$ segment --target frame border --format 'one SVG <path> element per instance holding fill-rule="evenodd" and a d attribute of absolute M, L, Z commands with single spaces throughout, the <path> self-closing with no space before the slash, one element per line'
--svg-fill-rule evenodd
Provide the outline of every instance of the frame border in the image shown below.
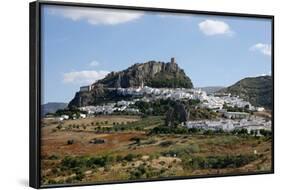
<path fill-rule="evenodd" d="M 47 1 L 34 1 L 34 2 L 29 3 L 29 55 L 30 62 L 29 69 L 29 91 L 30 95 L 29 102 L 29 122 L 30 120 L 29 129 L 29 186 L 35 188 L 73 187 L 76 186 L 101 185 L 130 183 L 175 180 L 195 179 L 206 178 L 225 177 L 244 176 L 266 174 L 274 174 L 274 135 L 275 137 L 274 128 L 274 15 L 265 15 L 255 14 L 224 12 L 206 11 L 162 8 L 130 6 L 119 5 L 97 4 L 87 3 L 69 2 Z M 271 154 L 272 161 L 271 166 L 271 170 L 259 172 L 246 172 L 218 175 L 220 174 L 204 175 L 170 177 L 151 179 L 129 180 L 101 182 L 92 182 L 72 184 L 67 184 L 41 185 L 41 168 L 40 166 L 41 126 L 40 120 L 41 116 L 41 51 L 41 9 L 43 5 L 49 5 L 68 6 L 81 7 L 98 8 L 111 9 L 126 10 L 143 11 L 156 12 L 173 13 L 188 14 L 203 15 L 222 16 L 233 17 L 248 18 L 271 19 L 271 45 L 272 49 L 271 62 L 272 90 L 272 149 Z"/>

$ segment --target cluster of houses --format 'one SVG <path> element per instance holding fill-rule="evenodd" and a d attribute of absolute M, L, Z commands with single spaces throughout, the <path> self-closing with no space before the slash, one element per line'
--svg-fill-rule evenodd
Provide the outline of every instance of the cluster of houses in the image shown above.
<path fill-rule="evenodd" d="M 184 126 L 188 128 L 196 128 L 206 130 L 211 130 L 216 131 L 214 130 L 232 131 L 236 129 L 245 129 L 250 133 L 251 131 L 255 131 L 266 130 L 271 131 L 271 120 L 268 120 L 261 117 L 255 116 L 248 116 L 242 119 L 234 119 L 236 120 L 222 118 L 219 120 L 208 120 L 190 121 L 186 122 Z"/>
<path fill-rule="evenodd" d="M 148 95 L 152 96 L 156 99 L 168 99 L 168 98 L 177 100 L 178 99 L 199 99 L 199 95 L 196 89 L 176 88 L 154 88 L 146 86 L 142 87 L 143 86 L 136 88 L 118 88 L 117 91 L 120 95 L 124 95 L 124 96 L 128 95 L 137 96 L 143 96 Z"/>
<path fill-rule="evenodd" d="M 104 105 L 90 106 L 86 106 L 78 108 L 82 111 L 86 111 L 89 115 L 100 114 L 111 114 L 116 111 L 122 112 L 122 111 L 126 112 L 135 113 L 135 114 L 139 113 L 139 110 L 134 108 L 130 108 L 130 105 L 135 104 L 136 101 L 139 101 L 139 99 L 135 99 L 134 101 L 124 101 L 124 100 L 116 102 L 117 103 L 108 103 Z"/>
<path fill-rule="evenodd" d="M 127 96 L 128 94 L 136 98 L 131 101 L 127 101 L 123 100 L 115 103 L 108 103 L 103 105 L 91 106 L 80 107 L 80 110 L 85 111 L 89 114 L 112 114 L 113 112 L 120 111 L 135 113 L 135 114 L 139 113 L 139 109 L 132 108 L 129 106 L 134 104 L 138 101 L 142 101 L 147 102 L 154 101 L 158 99 L 163 99 L 182 100 L 187 99 L 200 100 L 200 105 L 202 108 L 206 108 L 214 110 L 223 113 L 226 118 L 233 119 L 240 119 L 244 118 L 249 114 L 238 112 L 226 112 L 223 108 L 224 104 L 230 107 L 247 108 L 252 111 L 264 111 L 264 108 L 260 107 L 256 107 L 252 106 L 250 102 L 246 101 L 241 98 L 237 96 L 231 96 L 231 94 L 223 94 L 217 95 L 215 94 L 209 95 L 204 91 L 200 89 L 171 88 L 153 88 L 143 85 L 137 88 L 118 88 L 117 92 L 121 95 Z"/>
<path fill-rule="evenodd" d="M 228 106 L 233 107 L 243 108 L 247 106 L 249 110 L 254 111 L 262 111 L 265 109 L 261 107 L 256 107 L 252 106 L 250 102 L 244 100 L 238 96 L 231 96 L 231 94 L 224 94 L 223 96 L 209 95 L 204 91 L 200 89 L 193 89 L 177 88 L 173 89 L 169 88 L 153 88 L 145 86 L 144 87 L 134 88 L 119 88 L 117 89 L 118 93 L 125 96 L 125 95 L 140 96 L 148 96 L 147 100 L 154 101 L 152 100 L 159 99 L 171 99 L 176 100 L 189 99 L 193 99 L 200 100 L 201 104 L 202 107 L 212 109 L 222 109 L 225 104 Z"/>
<path fill-rule="evenodd" d="M 82 113 L 78 114 L 80 115 L 74 114 L 70 116 L 65 114 L 64 114 L 59 117 L 58 118 L 59 121 L 69 120 L 70 118 L 74 120 L 77 119 L 81 118 L 84 119 L 88 116 L 87 115 Z"/>
<path fill-rule="evenodd" d="M 114 112 L 127 112 L 137 114 L 141 111 L 131 107 L 138 101 L 142 101 L 147 102 L 154 101 L 158 99 L 165 99 L 180 100 L 187 99 L 200 100 L 200 107 L 207 108 L 219 112 L 224 116 L 219 120 L 210 120 L 188 121 L 182 124 L 184 126 L 190 128 L 197 128 L 209 130 L 216 130 L 221 129 L 225 131 L 231 131 L 235 129 L 239 129 L 246 128 L 250 134 L 250 130 L 271 130 L 271 121 L 258 116 L 254 116 L 244 112 L 229 112 L 222 108 L 225 104 L 230 107 L 247 108 L 252 111 L 264 111 L 264 108 L 260 107 L 254 107 L 248 102 L 237 96 L 231 96 L 231 94 L 212 94 L 210 95 L 200 89 L 193 89 L 177 88 L 173 89 L 169 88 L 153 88 L 142 85 L 140 88 L 118 88 L 117 91 L 120 95 L 130 95 L 136 98 L 131 101 L 126 101 L 124 100 L 112 103 L 108 103 L 103 105 L 79 107 L 79 109 L 88 113 L 77 116 L 71 118 L 73 119 L 80 118 L 85 118 L 89 115 L 102 114 L 111 114 Z M 61 121 L 69 119 L 69 115 L 63 115 L 58 119 Z M 90 90 L 85 88 L 81 90 Z"/>

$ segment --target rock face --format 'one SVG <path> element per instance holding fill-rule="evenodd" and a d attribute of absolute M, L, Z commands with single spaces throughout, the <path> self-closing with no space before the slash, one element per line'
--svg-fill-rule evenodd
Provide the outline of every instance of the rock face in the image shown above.
<path fill-rule="evenodd" d="M 193 85 L 189 77 L 186 76 L 183 70 L 179 68 L 179 67 L 172 57 L 171 62 L 166 63 L 162 62 L 151 61 L 144 63 L 135 64 L 127 69 L 119 72 L 112 72 L 103 79 L 98 81 L 97 83 L 102 84 L 106 87 L 113 88 L 119 88 L 138 87 L 142 85 L 146 85 L 152 87 L 160 88 L 161 87 L 176 88 L 180 87 L 187 88 L 192 88 Z"/>
<path fill-rule="evenodd" d="M 165 121 L 166 126 L 171 127 L 176 127 L 177 125 L 177 124 L 188 121 L 189 119 L 189 114 L 190 116 L 189 110 L 183 103 L 177 102 L 174 106 L 169 109 L 166 114 Z"/>
<path fill-rule="evenodd" d="M 229 93 L 233 95 L 237 95 L 246 100 L 250 102 L 252 105 L 257 106 L 262 106 L 267 108 L 270 109 L 272 108 L 272 77 L 270 76 L 261 76 L 257 77 L 250 77 L 243 79 L 239 81 L 233 85 L 223 89 L 218 92 Z"/>
<path fill-rule="evenodd" d="M 106 88 L 103 85 L 99 84 L 95 84 L 91 91 L 86 92 L 76 92 L 75 96 L 70 102 L 68 105 L 69 109 L 71 107 L 78 107 L 92 105 L 96 105 L 114 101 L 119 101 L 127 98 L 118 94 L 116 89 Z"/>
<path fill-rule="evenodd" d="M 96 82 L 91 85 L 91 91 L 77 92 L 74 97 L 69 104 L 69 107 L 77 107 L 90 105 L 94 105 L 100 103 L 104 103 L 110 101 L 116 101 L 119 99 L 124 99 L 124 97 L 118 97 L 117 91 L 113 89 L 120 88 L 139 87 L 146 86 L 158 88 L 193 88 L 193 85 L 189 77 L 185 75 L 184 71 L 179 67 L 174 58 L 172 58 L 170 62 L 166 63 L 162 62 L 151 61 L 144 63 L 137 63 L 126 69 L 122 71 L 109 73 L 106 77 Z"/>

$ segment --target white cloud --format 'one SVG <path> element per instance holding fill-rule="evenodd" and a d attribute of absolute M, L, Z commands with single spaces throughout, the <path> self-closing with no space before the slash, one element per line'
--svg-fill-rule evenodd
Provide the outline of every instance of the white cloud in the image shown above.
<path fill-rule="evenodd" d="M 99 66 L 101 64 L 99 62 L 94 60 L 95 61 L 92 61 L 89 65 L 89 66 L 94 67 Z"/>
<path fill-rule="evenodd" d="M 134 12 L 118 10 L 112 10 L 100 9 L 76 7 L 55 7 L 50 10 L 51 14 L 63 16 L 65 18 L 71 19 L 71 20 L 75 21 L 84 20 L 93 25 L 99 25 L 97 24 L 108 25 L 114 25 L 123 23 L 138 19 L 139 18 L 144 14 L 140 12 Z"/>
<path fill-rule="evenodd" d="M 253 51 L 257 51 L 265 55 L 270 56 L 271 56 L 271 44 L 258 43 L 250 47 L 250 50 Z"/>
<path fill-rule="evenodd" d="M 101 71 L 89 70 L 86 70 L 82 71 L 76 71 L 65 73 L 63 75 L 63 81 L 64 83 L 81 84 L 90 84 L 96 81 L 105 77 L 109 72 L 107 71 Z"/>
<path fill-rule="evenodd" d="M 234 34 L 234 33 L 230 28 L 230 26 L 226 23 L 222 21 L 214 20 L 210 20 L 208 19 L 204 21 L 199 23 L 198 25 L 201 32 L 208 36 L 219 35 L 228 35 L 230 36 Z"/>

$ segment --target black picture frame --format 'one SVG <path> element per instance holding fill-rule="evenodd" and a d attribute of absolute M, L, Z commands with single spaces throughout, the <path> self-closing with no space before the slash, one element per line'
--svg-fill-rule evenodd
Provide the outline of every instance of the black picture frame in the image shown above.
<path fill-rule="evenodd" d="M 142 7 L 114 5 L 79 3 L 66 2 L 44 1 L 36 1 L 29 4 L 29 24 L 30 22 L 29 31 L 30 29 L 29 38 L 29 51 L 30 63 L 29 68 L 30 86 L 29 113 L 30 117 L 29 132 L 29 183 L 30 187 L 37 188 L 67 187 L 72 186 L 98 185 L 103 184 L 131 183 L 136 182 L 158 181 L 171 180 L 176 180 L 200 178 L 206 178 L 247 175 L 268 174 L 274 174 L 274 15 L 268 15 L 253 14 L 239 13 L 219 12 L 207 11 L 189 10 L 179 9 L 158 8 L 150 7 Z M 49 185 L 45 186 L 40 184 L 40 140 L 41 134 L 40 129 L 41 125 L 40 121 L 41 115 L 41 110 L 40 106 L 41 100 L 41 30 L 41 7 L 44 5 L 74 6 L 77 7 L 85 7 L 126 10 L 147 11 L 153 12 L 176 13 L 204 15 L 228 16 L 246 18 L 261 18 L 270 19 L 272 28 L 271 29 L 272 43 L 271 56 L 271 70 L 273 91 L 272 94 L 272 135 L 272 167 L 270 171 L 263 172 L 243 173 L 216 175 L 190 176 L 180 177 L 170 177 L 158 179 L 138 180 L 122 181 L 106 182 L 90 183 L 68 184 L 63 184 Z"/>

